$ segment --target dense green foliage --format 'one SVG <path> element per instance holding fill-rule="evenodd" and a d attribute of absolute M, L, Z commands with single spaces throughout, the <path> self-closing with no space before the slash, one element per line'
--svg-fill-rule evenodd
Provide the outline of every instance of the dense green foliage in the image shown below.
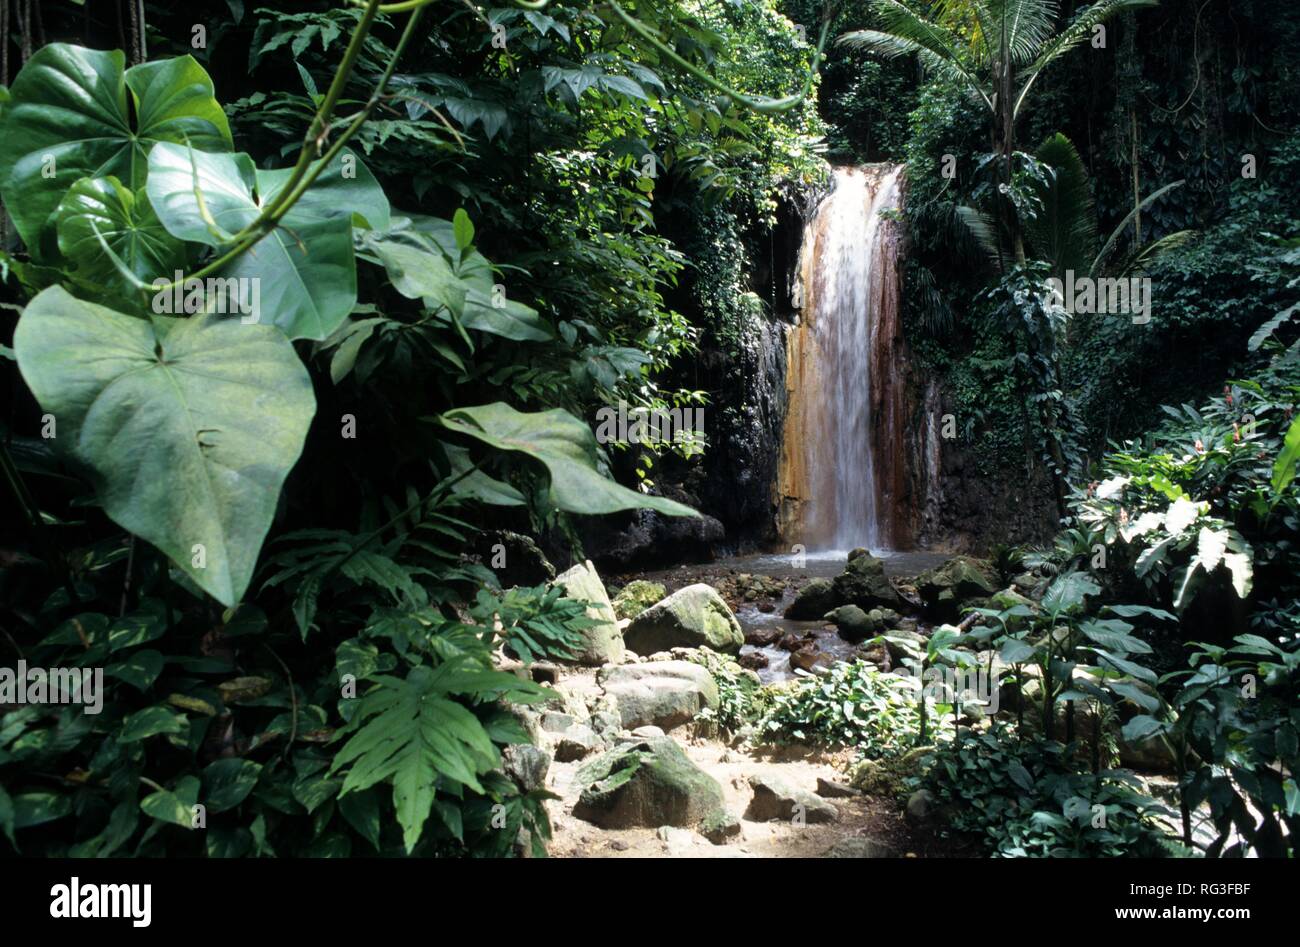
<path fill-rule="evenodd" d="M 679 78 L 621 22 L 576 6 L 488 11 L 489 29 L 466 7 L 446 18 L 378 14 L 367 8 L 224 9 L 205 45 L 190 44 L 192 11 L 150 10 L 155 54 L 170 41 L 180 54 L 126 67 L 124 54 L 53 42 L 33 53 L 3 98 L 4 200 L 21 241 L 5 251 L 3 273 L 21 311 L 8 357 L 32 394 L 5 423 L 4 472 L 24 514 L 2 577 L 5 648 L 35 667 L 105 668 L 102 714 L 38 705 L 6 712 L 0 732 L 0 842 L 29 854 L 323 855 L 540 852 L 548 831 L 540 800 L 502 774 L 502 748 L 529 739 L 511 708 L 546 700 L 546 689 L 495 666 L 502 647 L 526 661 L 568 655 L 588 620 L 581 605 L 542 585 L 507 589 L 470 552 L 491 522 L 572 533 L 571 517 L 637 508 L 688 516 L 690 508 L 610 479 L 613 462 L 583 419 L 594 406 L 622 399 L 639 408 L 700 403 L 704 393 L 659 381 L 700 335 L 666 300 L 685 259 L 655 225 L 686 208 L 730 208 L 736 233 L 769 217 L 777 183 L 814 172 L 808 112 L 757 113 L 711 93 L 699 75 L 761 97 L 800 89 L 812 51 L 771 8 L 755 2 L 718 15 L 642 5 L 635 12 L 674 34 L 690 68 Z M 53 108 L 70 108 L 68 121 L 45 121 Z"/>
<path fill-rule="evenodd" d="M 0 653 L 33 668 L 103 671 L 102 713 L 47 699 L 7 702 L 0 715 L 0 851 L 42 855 L 500 855 L 544 852 L 547 795 L 507 776 L 508 747 L 531 741 L 520 710 L 553 700 L 528 666 L 573 655 L 593 620 L 544 577 L 508 582 L 487 550 L 506 529 L 537 538 L 558 559 L 582 561 L 583 518 L 625 514 L 691 517 L 707 498 L 728 526 L 770 528 L 771 509 L 728 513 L 740 473 L 780 425 L 779 356 L 791 235 L 833 161 L 906 161 L 904 315 L 915 382 L 935 381 L 958 430 L 951 463 L 1049 511 L 1021 537 L 1039 548 L 996 551 L 1002 586 L 1028 570 L 1033 600 L 972 609 L 962 626 L 939 626 L 894 675 L 857 660 L 769 689 L 730 659 L 704 656 L 721 698 L 702 718 L 761 741 L 809 743 L 902 764 L 917 745 L 934 749 L 915 777 L 961 832 L 995 855 L 1295 855 L 1300 841 L 1300 479 L 1300 122 L 1300 12 L 1286 1 L 1072 0 L 862 0 L 829 7 L 803 0 L 451 3 L 146 4 L 129 38 L 88 4 L 63 0 L 5 46 L 0 84 L 0 369 L 8 393 L 0 426 Z M 597 440 L 595 412 L 619 404 L 636 411 L 708 406 L 708 435 L 643 444 Z M 991 726 L 953 694 L 916 700 L 927 672 L 998 667 L 1010 705 Z M 1046 289 L 1071 277 L 1151 279 L 1149 312 L 1078 312 Z M 1175 778 L 1169 813 L 1114 763 L 1134 748 L 1160 753 Z"/>

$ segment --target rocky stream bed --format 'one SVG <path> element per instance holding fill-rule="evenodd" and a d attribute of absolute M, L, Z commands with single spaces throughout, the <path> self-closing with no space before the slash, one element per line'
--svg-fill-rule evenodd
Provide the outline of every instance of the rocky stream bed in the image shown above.
<path fill-rule="evenodd" d="M 549 686 L 556 696 L 543 707 L 516 711 L 536 745 L 516 744 L 506 751 L 506 772 L 526 791 L 544 790 L 553 833 L 547 852 L 557 856 L 806 857 L 919 857 L 975 853 L 962 841 L 947 837 L 925 791 L 905 787 L 924 750 L 914 750 L 884 765 L 857 760 L 856 751 L 792 742 L 769 743 L 752 725 L 730 730 L 720 725 L 718 667 L 750 677 L 753 687 L 781 690 L 845 661 L 863 660 L 888 673 L 921 649 L 936 623 L 955 622 L 970 604 L 1032 607 L 1046 580 L 1028 572 L 1005 584 L 983 560 L 920 553 L 878 556 L 856 549 L 848 553 L 798 559 L 776 556 L 747 557 L 634 575 L 610 575 L 608 587 L 589 561 L 554 578 L 571 596 L 589 603 L 588 616 L 595 620 L 573 661 L 522 664 L 502 654 L 500 663 Z"/>

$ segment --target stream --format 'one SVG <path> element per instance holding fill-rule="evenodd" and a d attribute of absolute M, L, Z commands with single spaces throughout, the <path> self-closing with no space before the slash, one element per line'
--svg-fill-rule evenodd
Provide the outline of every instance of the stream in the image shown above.
<path fill-rule="evenodd" d="M 852 659 L 860 646 L 844 640 L 828 622 L 785 619 L 782 614 L 802 585 L 812 578 L 832 578 L 844 571 L 848 550 L 827 550 L 803 554 L 801 562 L 790 554 L 762 553 L 724 557 L 708 563 L 689 564 L 619 578 L 624 581 L 635 577 L 662 583 L 669 593 L 699 581 L 717 587 L 741 575 L 769 576 L 786 582 L 785 592 L 768 612 L 759 601 L 737 603 L 734 612 L 747 639 L 765 633 L 774 639 L 773 644 L 759 645 L 747 643 L 741 649 L 741 657 L 759 651 L 767 660 L 767 666 L 754 669 L 764 684 L 790 679 L 795 673 L 790 664 L 790 652 L 776 644 L 787 633 L 798 637 L 813 636 L 815 648 L 827 663 Z M 912 576 L 943 563 L 950 554 L 919 551 L 896 551 L 874 550 L 873 554 L 882 559 L 887 576 Z"/>

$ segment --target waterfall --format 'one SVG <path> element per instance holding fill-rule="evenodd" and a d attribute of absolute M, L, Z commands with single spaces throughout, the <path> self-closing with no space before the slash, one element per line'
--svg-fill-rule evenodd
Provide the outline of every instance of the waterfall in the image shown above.
<path fill-rule="evenodd" d="M 880 210 L 899 207 L 901 165 L 873 165 L 835 170 L 833 186 L 806 227 L 800 261 L 802 323 L 789 336 L 787 380 L 788 404 L 778 478 L 780 532 L 788 544 L 801 543 L 809 550 L 841 550 L 863 545 L 874 550 L 901 548 L 909 542 L 904 447 L 905 405 L 901 370 L 901 332 L 898 312 L 897 225 L 880 217 Z"/>

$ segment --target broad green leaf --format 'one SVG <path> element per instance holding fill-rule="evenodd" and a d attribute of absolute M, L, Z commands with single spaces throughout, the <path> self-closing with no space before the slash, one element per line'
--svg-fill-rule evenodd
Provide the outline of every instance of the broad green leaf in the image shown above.
<path fill-rule="evenodd" d="M 232 146 L 227 118 L 213 95 L 213 84 L 204 69 L 189 55 L 143 64 L 124 71 L 124 53 L 100 51 L 56 42 L 38 49 L 9 88 L 11 97 L 0 116 L 0 195 L 26 245 L 35 255 L 41 252 L 41 232 L 69 188 L 81 178 L 114 176 L 133 193 L 145 185 L 148 153 L 157 142 L 185 142 L 204 151 L 224 151 Z"/>
<path fill-rule="evenodd" d="M 432 311 L 444 310 L 459 320 L 464 327 L 518 341 L 546 341 L 554 335 L 534 309 L 509 298 L 496 282 L 490 263 L 475 250 L 463 251 L 458 244 L 453 225 L 438 220 L 447 226 L 416 230 L 409 219 L 402 219 L 388 233 L 370 232 L 362 235 L 358 248 L 384 266 L 395 288 L 408 298 L 419 299 Z"/>
<path fill-rule="evenodd" d="M 463 251 L 468 249 L 472 246 L 475 232 L 474 227 L 468 215 L 463 208 L 458 208 L 453 217 L 453 225 L 454 235 L 458 248 Z"/>
<path fill-rule="evenodd" d="M 156 651 L 147 649 L 134 652 L 122 661 L 105 667 L 105 674 L 125 681 L 141 691 L 147 690 L 161 672 L 164 662 L 163 655 Z"/>
<path fill-rule="evenodd" d="M 584 514 L 600 514 L 647 507 L 667 515 L 699 516 L 694 510 L 682 504 L 629 490 L 597 471 L 597 441 L 588 426 L 562 409 L 523 414 L 502 402 L 475 407 L 456 409 L 441 416 L 442 425 L 501 450 L 522 453 L 543 463 L 550 474 L 552 502 L 561 510 Z"/>
<path fill-rule="evenodd" d="M 1292 422 L 1286 434 L 1283 446 L 1274 465 L 1271 481 L 1274 492 L 1279 493 L 1285 490 L 1295 477 L 1298 462 L 1300 462 L 1300 416 Z"/>
<path fill-rule="evenodd" d="M 175 789 L 156 792 L 142 799 L 139 804 L 142 811 L 154 819 L 189 829 L 194 828 L 194 807 L 199 801 L 200 779 L 195 776 L 185 776 L 178 780 Z"/>
<path fill-rule="evenodd" d="M 362 792 L 351 793 L 341 797 L 338 801 L 339 812 L 353 829 L 370 843 L 375 850 L 379 851 L 381 826 L 380 819 L 379 792 L 373 789 Z"/>
<path fill-rule="evenodd" d="M 225 267 L 215 276 L 253 281 L 246 285 L 257 288 L 261 321 L 279 326 L 291 339 L 323 340 L 339 327 L 356 304 L 356 278 L 352 234 L 352 219 L 388 221 L 389 208 L 380 186 L 355 156 L 344 152 L 291 207 L 274 230 Z M 279 196 L 291 172 L 287 170 L 260 171 L 245 154 L 211 154 L 163 143 L 149 154 L 148 194 L 165 228 L 178 238 L 223 248 Z"/>
<path fill-rule="evenodd" d="M 1166 727 L 1160 721 L 1148 715 L 1143 714 L 1135 716 L 1122 727 L 1122 734 L 1124 739 L 1131 743 L 1140 741 L 1162 731 Z"/>
<path fill-rule="evenodd" d="M 1159 699 L 1154 695 L 1144 690 L 1134 683 L 1127 681 L 1111 681 L 1106 684 L 1112 691 L 1129 700 L 1150 713 L 1154 713 L 1160 706 Z"/>
<path fill-rule="evenodd" d="M 1085 637 L 1107 649 L 1128 653 L 1151 653 L 1152 649 L 1146 642 L 1129 634 L 1133 627 L 1124 621 L 1101 619 L 1089 619 L 1079 623 L 1079 629 Z"/>
<path fill-rule="evenodd" d="M 184 268 L 185 254 L 183 243 L 168 233 L 156 216 L 143 189 L 133 195 L 114 177 L 81 179 L 74 184 L 60 203 L 57 214 L 57 235 L 60 252 L 76 266 L 73 275 L 91 285 L 113 290 L 115 295 L 128 299 L 135 288 L 119 268 L 124 267 L 141 282 L 150 283 L 161 276 L 171 281 L 176 270 Z"/>
<path fill-rule="evenodd" d="M 1036 654 L 1033 646 L 1020 639 L 1011 638 L 1005 641 L 1001 650 L 1000 658 L 1002 662 L 1009 665 L 1020 664 L 1029 660 Z"/>
<path fill-rule="evenodd" d="M 1072 611 L 1082 606 L 1086 597 L 1100 593 L 1101 589 L 1087 573 L 1075 571 L 1057 577 L 1046 590 L 1041 601 L 1042 608 L 1050 613 L 1060 613 Z"/>
<path fill-rule="evenodd" d="M 310 379 L 289 342 L 274 328 L 218 318 L 139 319 L 76 299 L 59 287 L 44 290 L 26 308 L 15 331 L 15 349 L 22 375 L 43 408 L 58 417 L 60 442 L 91 471 L 100 502 L 113 521 L 161 549 L 203 590 L 227 606 L 236 604 L 248 586 L 284 480 L 300 454 L 315 406 Z"/>
<path fill-rule="evenodd" d="M 224 812 L 240 804 L 252 791 L 257 782 L 262 768 L 260 764 L 249 760 L 232 757 L 215 761 L 204 769 L 201 801 L 210 813 Z"/>
<path fill-rule="evenodd" d="M 1034 791 L 1034 781 L 1031 775 L 1022 764 L 1015 760 L 1011 760 L 1008 765 L 1007 770 L 1009 776 L 1014 783 L 1022 789 L 1028 792 Z"/>
<path fill-rule="evenodd" d="M 1177 616 L 1165 610 L 1141 605 L 1111 605 L 1105 607 L 1112 613 L 1123 618 L 1132 618 L 1141 615 L 1146 615 L 1166 621 L 1178 621 Z"/>
<path fill-rule="evenodd" d="M 160 734 L 177 734 L 186 732 L 188 728 L 188 720 L 184 715 L 174 712 L 162 705 L 156 705 L 126 716 L 118 733 L 118 743 L 138 742 Z"/>
<path fill-rule="evenodd" d="M 1099 662 L 1132 677 L 1149 684 L 1155 684 L 1157 678 L 1155 673 L 1147 668 L 1114 654 L 1106 652 L 1099 652 L 1098 657 Z"/>
<path fill-rule="evenodd" d="M 71 794 L 41 791 L 15 795 L 12 799 L 12 828 L 16 830 L 43 824 L 70 815 L 73 808 Z"/>

